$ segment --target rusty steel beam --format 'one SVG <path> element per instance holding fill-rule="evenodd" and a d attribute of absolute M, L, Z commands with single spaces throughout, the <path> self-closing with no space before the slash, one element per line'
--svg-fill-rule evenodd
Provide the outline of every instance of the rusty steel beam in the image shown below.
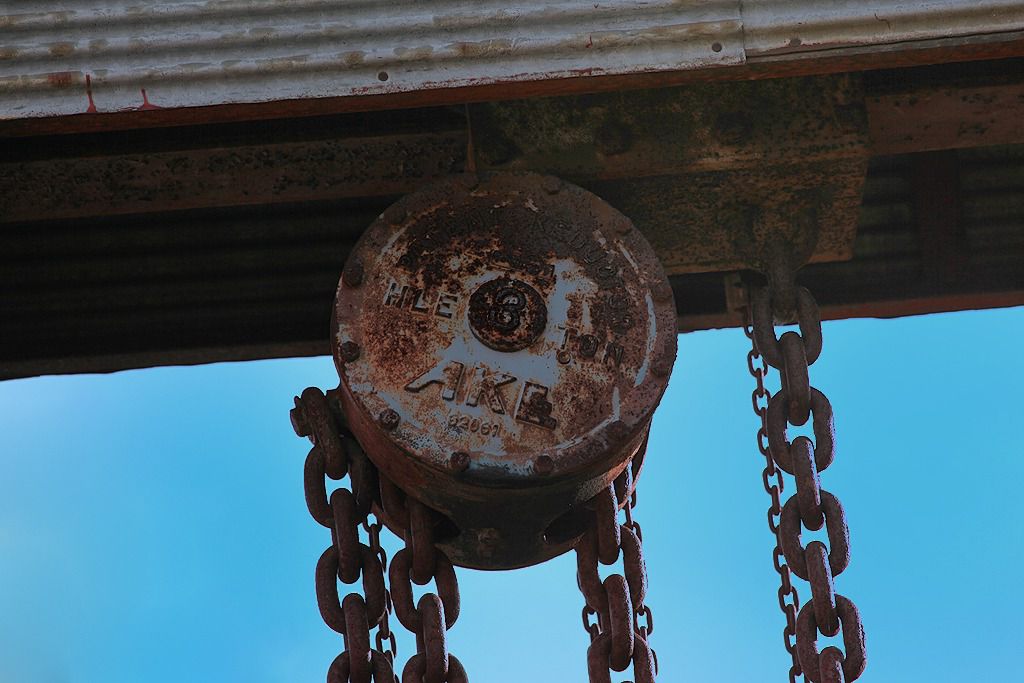
<path fill-rule="evenodd" d="M 784 163 L 826 161 L 863 154 L 862 110 L 866 105 L 869 152 L 874 155 L 1024 142 L 1024 59 L 974 69 L 970 78 L 952 77 L 909 82 L 897 89 L 880 87 L 890 80 L 907 80 L 906 72 L 878 73 L 866 84 L 864 101 L 847 85 L 836 92 L 831 79 L 792 79 L 759 83 L 738 83 L 593 96 L 554 98 L 486 104 L 470 107 L 468 124 L 461 111 L 438 116 L 435 109 L 380 116 L 392 128 L 366 126 L 365 117 L 307 120 L 316 134 L 308 139 L 289 140 L 299 121 L 191 129 L 175 138 L 175 128 L 159 135 L 179 140 L 171 146 L 126 133 L 76 138 L 73 145 L 63 138 L 9 140 L 0 170 L 0 222 L 194 208 L 400 194 L 412 191 L 428 180 L 463 170 L 470 128 L 475 131 L 479 167 L 547 171 L 581 182 L 726 170 Z M 841 93 L 845 99 L 828 101 L 827 92 Z M 237 142 L 238 130 L 252 130 Z"/>
<path fill-rule="evenodd" d="M 776 164 L 810 163 L 865 156 L 864 91 L 856 74 L 694 86 L 634 92 L 511 101 L 474 105 L 469 110 L 478 166 L 520 171 L 539 169 L 573 180 L 599 180 L 755 168 Z"/>
<path fill-rule="evenodd" d="M 974 89 L 1005 88 L 1006 97 L 963 109 L 972 125 L 995 115 L 998 125 L 936 136 L 910 121 L 870 140 L 864 123 L 863 98 L 837 99 L 822 89 L 785 81 L 707 85 L 677 93 L 670 91 L 564 98 L 546 103 L 513 102 L 469 108 L 452 108 L 203 126 L 5 140 L 0 182 L 23 220 L 10 222 L 0 214 L 0 376 L 112 370 L 153 365 L 324 353 L 331 293 L 349 246 L 395 197 L 424 182 L 428 174 L 379 159 L 366 169 L 341 161 L 319 167 L 305 159 L 326 148 L 398 150 L 406 139 L 461 168 L 472 137 L 479 168 L 551 170 L 583 184 L 631 216 L 677 275 L 673 276 L 681 330 L 736 324 L 726 305 L 723 273 L 741 264 L 721 257 L 749 240 L 730 240 L 729 234 L 756 236 L 755 226 L 784 230 L 793 200 L 825 207 L 828 228 L 860 216 L 850 262 L 811 264 L 802 275 L 819 296 L 826 317 L 886 316 L 1020 304 L 1024 285 L 1024 177 L 1020 151 L 1010 147 L 962 148 L 973 141 L 1023 142 L 998 114 L 1016 111 L 1012 95 L 1021 80 L 1017 60 L 973 70 L 953 67 L 864 75 L 870 126 L 881 101 L 911 105 L 906 93 L 942 90 L 973 98 Z M 872 160 L 861 204 L 857 178 L 870 150 L 884 150 L 906 133 L 925 148 L 945 139 L 960 151 L 915 164 L 909 155 Z M 89 172 L 65 174 L 40 201 L 33 184 L 20 181 L 12 169 L 34 164 L 63 164 Z M 187 165 L 188 177 L 174 176 L 167 160 L 196 153 L 208 163 Z M 965 237 L 969 246 L 952 269 L 937 267 L 936 255 L 947 254 Z M 133 184 L 188 189 L 182 196 L 133 194 Z M 305 169 L 310 184 L 272 183 L 292 167 Z M 60 188 L 73 194 L 76 181 L 100 199 L 59 197 Z M 825 234 L 818 254 L 844 255 Z M 949 244 L 932 255 L 923 241 L 942 238 Z M 768 210 L 759 217 L 735 209 L 737 203 Z M 501 136 L 518 130 L 502 158 Z M 283 166 L 261 151 L 283 149 Z M 241 165 L 219 177 L 212 171 L 231 162 Z M 785 114 L 786 98 L 804 107 Z M 772 112 L 751 123 L 747 111 Z M 160 168 L 157 174 L 136 174 L 138 168 Z M 252 177 L 249 185 L 224 180 Z M 774 92 L 774 109 L 762 104 Z M 816 198 L 815 191 L 841 189 Z"/>
<path fill-rule="evenodd" d="M 908 92 L 875 96 L 866 99 L 870 125 L 872 154 L 883 155 L 1020 143 L 1024 140 L 1024 82 L 986 86 L 921 88 Z"/>
<path fill-rule="evenodd" d="M 824 304 L 819 301 L 822 320 L 841 320 L 861 318 L 872 318 L 885 319 L 942 313 L 1017 307 L 1024 306 L 1024 288 L 1009 291 L 991 292 L 973 292 L 939 291 L 919 296 L 880 298 L 876 300 L 852 303 L 827 299 Z M 721 304 L 712 311 L 683 314 L 678 317 L 679 331 L 683 333 L 706 330 L 739 327 L 743 318 L 740 312 L 729 308 L 725 303 L 724 294 Z M 813 278 L 805 273 L 800 276 L 800 282 L 810 287 L 828 283 L 823 279 Z M 716 284 L 727 287 L 725 280 Z M 1017 281 L 1014 286 L 1021 287 L 1021 283 Z"/>
<path fill-rule="evenodd" d="M 300 121 L 188 129 L 188 136 L 165 130 L 159 137 L 179 140 L 171 147 L 128 133 L 77 137 L 73 145 L 63 138 L 9 140 L 0 170 L 0 222 L 164 210 L 409 193 L 427 180 L 463 170 L 470 128 L 475 132 L 479 167 L 547 171 L 581 182 L 765 166 L 799 160 L 807 163 L 863 155 L 863 110 L 866 105 L 869 152 L 874 155 L 1024 142 L 1024 60 L 1013 60 L 972 71 L 970 79 L 954 75 L 917 82 L 904 71 L 874 74 L 862 99 L 848 84 L 836 90 L 836 80 L 816 78 L 693 86 L 689 88 L 491 103 L 470 107 L 468 124 L 461 111 L 439 116 L 436 109 L 378 116 L 390 126 L 366 126 L 365 117 L 306 120 L 316 136 L 289 141 Z M 882 87 L 890 80 L 909 81 L 896 89 Z M 238 142 L 236 130 L 250 130 Z"/>
<path fill-rule="evenodd" d="M 863 99 L 855 78 L 831 77 L 750 83 L 721 84 L 590 97 L 529 100 L 474 106 L 468 110 L 468 121 L 460 115 L 439 116 L 434 109 L 391 118 L 395 132 L 339 118 L 333 127 L 321 122 L 313 139 L 273 141 L 262 135 L 283 136 L 271 126 L 238 126 L 242 133 L 225 131 L 222 139 L 209 135 L 193 144 L 185 134 L 166 145 L 138 134 L 127 140 L 118 135 L 88 136 L 71 147 L 61 138 L 39 150 L 37 140 L 10 141 L 7 163 L 0 163 L 0 221 L 7 222 L 249 204 L 321 200 L 409 193 L 429 179 L 462 171 L 468 150 L 468 136 L 472 130 L 478 168 L 543 171 L 579 182 L 726 170 L 865 157 Z M 290 121 L 284 133 L 302 128 L 300 123 Z"/>
<path fill-rule="evenodd" d="M 849 258 L 867 159 L 863 97 L 858 78 L 833 76 L 649 91 L 641 94 L 506 102 L 469 108 L 468 119 L 431 113 L 423 118 L 437 129 L 388 134 L 378 128 L 351 132 L 349 137 L 253 143 L 246 134 L 240 144 L 216 144 L 191 149 L 186 135 L 162 144 L 139 137 L 125 150 L 103 146 L 105 136 L 93 137 L 90 148 L 39 150 L 29 143 L 12 147 L 25 158 L 0 165 L 0 224 L 167 211 L 392 196 L 411 192 L 432 180 L 461 171 L 472 148 L 477 169 L 546 172 L 594 189 L 628 214 L 657 249 L 669 273 L 732 269 L 750 265 L 738 247 L 756 241 L 754 233 L 801 234 L 800 222 L 821 225 L 811 249 L 814 262 Z M 329 135 L 332 126 L 322 125 L 317 135 Z"/>
<path fill-rule="evenodd" d="M 922 69 L 916 72 L 873 75 L 867 87 L 866 106 L 870 132 L 870 148 L 874 156 L 1023 143 L 1024 139 L 1024 60 L 1016 59 L 1002 62 L 980 64 L 973 68 L 963 65 L 947 69 Z"/>
<path fill-rule="evenodd" d="M 16 162 L 0 165 L 0 222 L 69 218 L 239 205 L 332 200 L 355 197 L 399 195 L 410 192 L 429 181 L 461 171 L 464 166 L 467 140 L 465 130 L 250 145 L 160 152 L 125 153 L 98 157 L 77 157 Z"/>

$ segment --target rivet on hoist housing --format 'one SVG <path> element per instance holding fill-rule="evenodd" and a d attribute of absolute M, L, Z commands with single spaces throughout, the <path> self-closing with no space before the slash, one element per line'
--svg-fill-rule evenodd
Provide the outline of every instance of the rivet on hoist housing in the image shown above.
<path fill-rule="evenodd" d="M 341 380 L 339 395 L 348 425 L 376 466 L 405 492 L 446 516 L 454 526 L 438 543 L 455 564 L 484 569 L 507 569 L 535 564 L 569 550 L 591 519 L 582 506 L 615 478 L 644 447 L 654 411 L 666 387 L 676 351 L 676 312 L 671 288 L 652 249 L 627 218 L 591 193 L 553 178 L 530 174 L 471 175 L 444 180 L 395 203 L 368 229 L 351 253 L 338 289 L 332 325 L 333 354 Z"/>

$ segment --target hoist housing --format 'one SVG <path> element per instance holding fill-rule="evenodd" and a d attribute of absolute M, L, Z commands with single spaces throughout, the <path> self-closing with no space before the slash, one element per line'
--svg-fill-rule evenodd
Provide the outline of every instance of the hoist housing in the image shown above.
<path fill-rule="evenodd" d="M 553 177 L 530 174 L 468 174 L 429 186 L 389 207 L 356 244 L 341 279 L 335 304 L 332 343 L 341 382 L 339 397 L 350 428 L 379 469 L 402 489 L 448 517 L 458 533 L 441 544 L 454 563 L 478 568 L 505 569 L 537 563 L 567 550 L 581 533 L 588 514 L 581 506 L 614 479 L 645 443 L 653 412 L 666 386 L 677 348 L 672 290 L 653 251 L 627 218 L 593 194 Z"/>

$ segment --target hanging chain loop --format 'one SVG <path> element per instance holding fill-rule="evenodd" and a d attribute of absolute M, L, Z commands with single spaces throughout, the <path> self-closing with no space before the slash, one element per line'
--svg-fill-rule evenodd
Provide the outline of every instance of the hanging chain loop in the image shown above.
<path fill-rule="evenodd" d="M 778 591 L 778 604 L 786 619 L 786 624 L 783 630 L 784 645 L 791 658 L 791 664 L 788 673 L 790 683 L 795 683 L 802 673 L 799 657 L 794 642 L 800 605 L 798 592 L 791 580 L 791 570 L 788 564 L 782 563 L 783 553 L 779 538 L 780 518 L 782 510 L 781 496 L 784 490 L 784 482 L 781 469 L 776 466 L 769 449 L 767 416 L 769 403 L 773 397 L 764 382 L 769 370 L 767 360 L 760 354 L 749 319 L 744 326 L 744 332 L 752 344 L 747 356 L 747 368 L 757 384 L 751 396 L 753 408 L 760 422 L 757 434 L 757 446 L 765 461 L 762 477 L 763 485 L 770 498 L 770 505 L 767 512 L 768 526 L 775 539 L 773 551 L 773 565 L 780 578 L 780 587 Z M 748 310 L 748 318 L 753 314 Z"/>
<path fill-rule="evenodd" d="M 412 497 L 405 496 L 397 486 L 381 476 L 380 501 L 385 516 L 393 522 L 405 521 L 405 547 L 396 553 L 389 569 L 394 611 L 401 624 L 416 636 L 417 654 L 408 661 L 402 673 L 402 683 L 460 683 L 467 680 L 465 670 L 455 657 L 448 652 L 446 632 L 457 622 L 461 606 L 457 579 L 454 567 L 447 556 L 436 544 L 436 534 L 440 515 Z M 425 593 L 414 607 L 412 584 L 425 585 L 432 581 L 436 584 L 437 593 Z"/>
<path fill-rule="evenodd" d="M 582 614 L 583 624 L 592 641 L 587 654 L 589 683 L 611 683 L 610 669 L 621 673 L 632 665 L 635 683 L 655 683 L 656 658 L 647 641 L 653 630 L 653 614 L 645 603 L 647 591 L 647 573 L 642 551 L 641 530 L 631 515 L 636 499 L 631 462 L 613 483 L 594 497 L 588 505 L 594 510 L 593 521 L 576 546 L 577 566 L 577 582 L 586 602 Z M 612 565 L 622 557 L 623 574 L 612 574 L 602 581 L 599 572 L 599 564 Z M 618 514 L 620 509 L 625 511 L 626 524 L 620 524 Z"/>
<path fill-rule="evenodd" d="M 326 624 L 344 637 L 345 650 L 332 662 L 326 678 L 329 683 L 395 683 L 396 640 L 388 619 L 393 609 L 402 624 L 417 634 L 418 654 L 411 658 L 403 672 L 402 683 L 469 683 L 463 666 L 448 652 L 446 633 L 459 616 L 459 593 L 454 568 L 443 552 L 436 547 L 434 533 L 440 517 L 435 512 L 405 494 L 379 472 L 344 425 L 343 418 L 331 391 L 326 396 L 317 388 L 307 388 L 296 400 L 290 416 L 297 435 L 310 438 L 313 444 L 304 464 L 304 488 L 307 507 L 314 520 L 331 530 L 332 542 L 317 561 L 315 580 L 318 608 Z M 397 553 L 390 564 L 379 539 L 383 525 L 375 516 L 382 513 L 397 528 L 405 530 L 406 548 Z M 411 581 L 422 585 L 434 579 L 439 594 L 425 594 L 414 608 Z M 349 475 L 350 488 L 338 487 L 328 497 L 326 479 L 339 480 Z M 341 600 L 337 583 L 352 585 L 361 581 L 362 593 L 350 592 Z M 394 603 L 385 583 L 385 575 L 389 575 L 394 589 Z M 360 529 L 368 540 L 363 542 Z"/>
<path fill-rule="evenodd" d="M 832 464 L 836 453 L 832 407 L 825 395 L 810 385 L 808 367 L 818 359 L 822 348 L 821 321 L 816 302 L 806 288 L 797 288 L 797 315 L 800 333 L 788 332 L 776 338 L 772 308 L 772 292 L 766 287 L 757 287 L 751 294 L 752 330 L 744 328 L 754 345 L 748 356 L 748 368 L 758 381 L 753 397 L 755 411 L 762 420 L 757 442 L 767 461 L 763 479 L 772 499 L 768 522 L 777 538 L 773 558 L 782 580 L 778 598 L 787 618 L 785 637 L 787 649 L 794 658 L 789 677 L 792 682 L 801 672 L 813 683 L 853 682 L 863 673 L 866 663 L 863 628 L 858 610 L 851 601 L 834 591 L 834 579 L 848 567 L 850 559 L 849 533 L 844 509 L 836 497 L 820 487 L 820 474 Z M 763 385 L 768 364 L 780 371 L 781 389 L 773 397 Z M 791 574 L 809 582 L 812 598 L 800 609 Z M 783 484 L 782 471 L 795 476 L 797 492 L 779 509 Z M 819 653 L 817 635 L 835 636 L 842 631 L 845 653 L 832 646 Z M 789 441 L 786 424 L 801 426 L 811 419 L 814 441 L 802 436 Z M 803 527 L 815 531 L 825 528 L 829 546 L 815 540 L 804 546 L 800 535 Z M 795 653 L 789 638 L 796 631 Z M 754 365 L 759 356 L 764 360 L 760 368 Z M 784 598 L 791 593 L 794 602 L 788 604 Z"/>

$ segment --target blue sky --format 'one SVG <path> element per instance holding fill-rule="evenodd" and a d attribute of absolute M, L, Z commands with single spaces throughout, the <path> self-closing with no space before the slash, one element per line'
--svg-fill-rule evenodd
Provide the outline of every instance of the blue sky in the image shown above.
<path fill-rule="evenodd" d="M 312 571 L 330 536 L 305 511 L 300 474 L 307 446 L 292 434 L 287 415 L 292 396 L 311 383 L 327 388 L 337 381 L 329 358 L 314 358 L 133 371 L 104 376 L 51 377 L 0 383 L 0 458 L 0 683 L 319 682 L 342 643 L 318 618 Z M 858 603 L 866 623 L 869 663 L 863 682 L 1001 680 L 1017 675 L 1024 640 L 1018 618 L 1022 611 L 1024 441 L 1021 420 L 1023 308 L 882 320 L 826 322 L 823 357 L 811 368 L 812 383 L 830 397 L 836 413 L 837 459 L 821 480 L 844 504 L 851 525 L 852 563 L 837 580 L 837 591 Z M 669 390 L 656 416 L 637 515 L 643 526 L 662 681 L 783 681 L 786 667 L 765 511 L 745 355 L 748 342 L 737 329 L 684 335 Z M 460 572 L 464 610 L 448 641 L 477 683 L 585 680 L 585 647 L 572 557 L 564 556 L 539 567 L 503 573 Z M 402 662 L 414 649 L 408 637 L 398 643 Z"/>

